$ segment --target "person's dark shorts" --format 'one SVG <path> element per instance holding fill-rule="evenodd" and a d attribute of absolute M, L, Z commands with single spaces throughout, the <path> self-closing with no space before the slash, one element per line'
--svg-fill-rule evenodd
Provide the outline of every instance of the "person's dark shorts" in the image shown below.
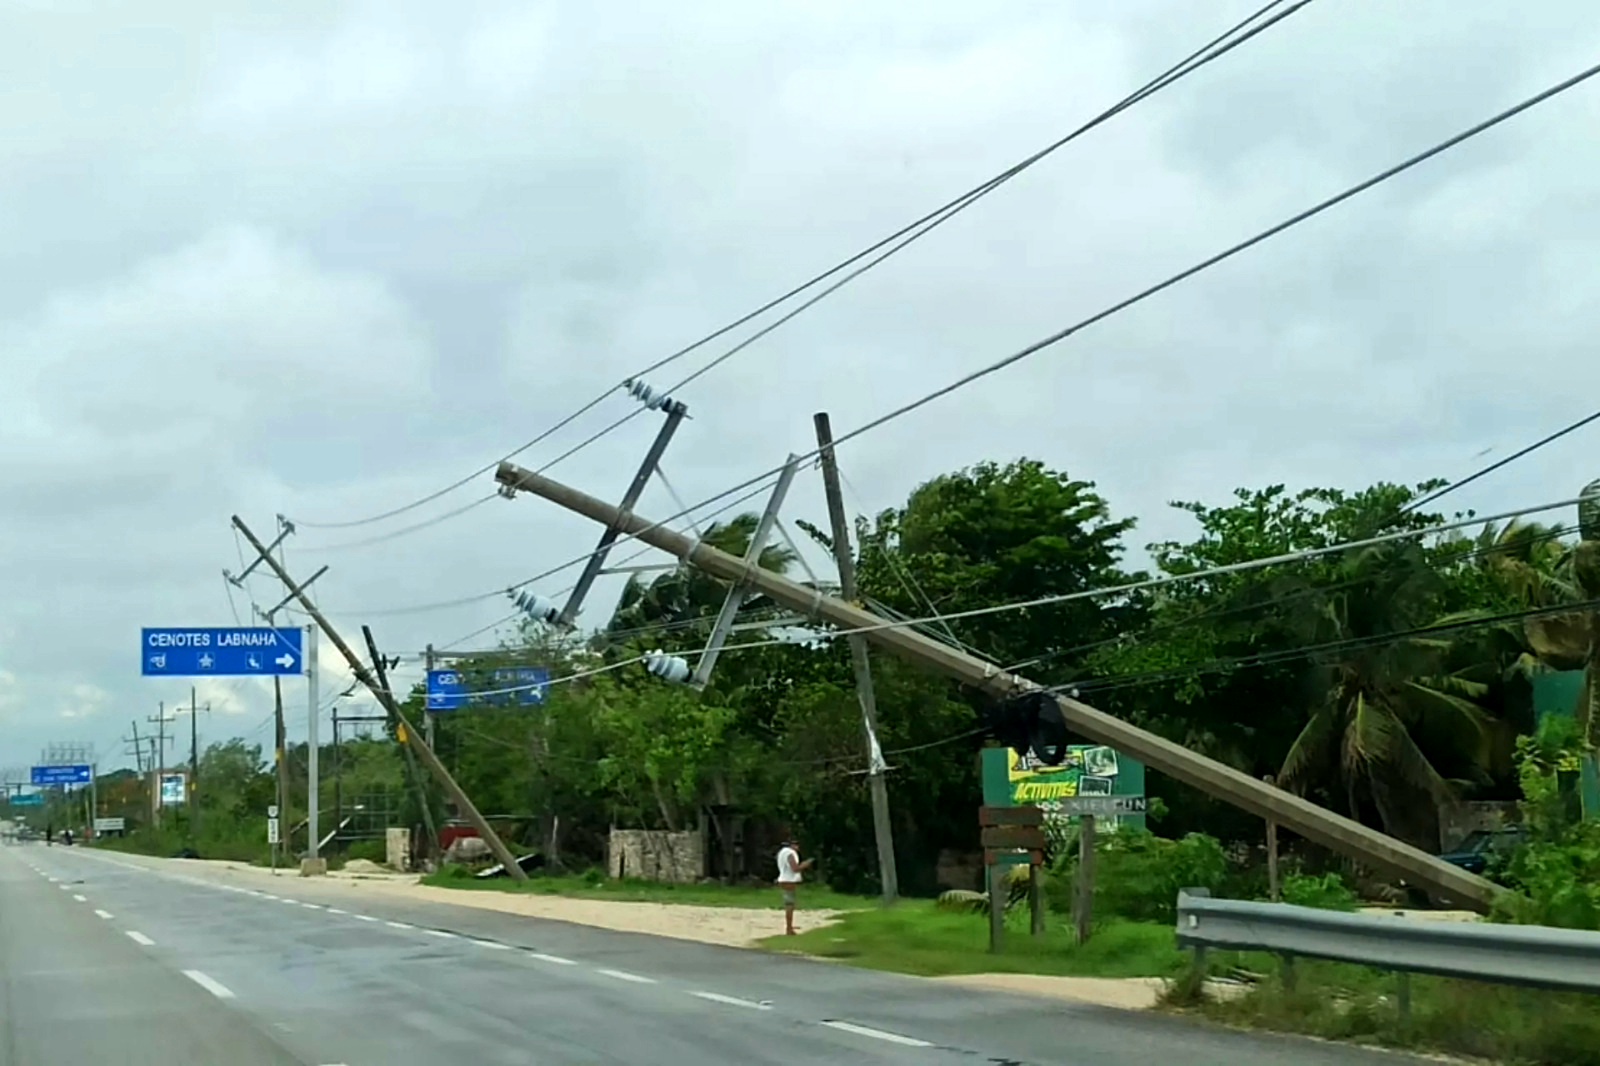
<path fill-rule="evenodd" d="M 780 884 L 779 886 L 784 905 L 791 907 L 795 905 L 796 901 L 797 886 L 790 884 Z"/>

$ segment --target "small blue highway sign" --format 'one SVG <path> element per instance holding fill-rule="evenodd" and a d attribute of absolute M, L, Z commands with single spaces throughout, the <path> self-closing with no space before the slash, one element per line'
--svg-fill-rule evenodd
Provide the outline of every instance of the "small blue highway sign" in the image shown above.
<path fill-rule="evenodd" d="M 427 694 L 426 709 L 432 712 L 449 712 L 468 706 L 523 706 L 544 704 L 550 679 L 549 671 L 541 667 L 517 667 L 480 670 L 458 669 L 442 669 L 429 671 L 427 678 Z"/>
<path fill-rule="evenodd" d="M 298 628 L 243 627 L 227 628 L 144 628 L 141 632 L 141 674 L 148 677 L 261 676 L 297 675 L 303 672 L 303 631 Z"/>

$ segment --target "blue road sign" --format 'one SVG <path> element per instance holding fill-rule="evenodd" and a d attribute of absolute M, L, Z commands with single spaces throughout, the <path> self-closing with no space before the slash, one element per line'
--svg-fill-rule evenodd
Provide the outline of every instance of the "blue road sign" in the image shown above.
<path fill-rule="evenodd" d="M 247 627 L 243 628 L 144 628 L 141 632 L 141 672 L 143 676 L 173 677 L 298 675 L 303 672 L 303 631 L 298 628 Z"/>
<path fill-rule="evenodd" d="M 20 794 L 10 797 L 9 801 L 10 805 L 15 807 L 28 806 L 43 806 L 44 802 L 44 797 L 42 793 L 32 793 L 30 794 Z"/>
<path fill-rule="evenodd" d="M 92 767 L 87 764 L 66 765 L 31 766 L 31 784 L 35 786 L 49 786 L 90 783 L 92 779 Z"/>
<path fill-rule="evenodd" d="M 431 670 L 427 677 L 427 710 L 433 712 L 453 711 L 469 705 L 482 706 L 526 706 L 543 704 L 550 678 L 548 669 L 536 667 L 520 667 L 485 670 Z"/>

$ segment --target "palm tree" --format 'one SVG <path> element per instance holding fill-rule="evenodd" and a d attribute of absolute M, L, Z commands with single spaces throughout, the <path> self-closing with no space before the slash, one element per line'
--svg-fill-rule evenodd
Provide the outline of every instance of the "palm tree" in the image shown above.
<path fill-rule="evenodd" d="M 1394 640 L 1393 635 L 1429 624 L 1444 591 L 1442 579 L 1420 548 L 1382 546 L 1351 555 L 1340 568 L 1343 579 L 1315 603 L 1310 627 L 1321 640 L 1344 643 L 1314 670 L 1312 714 L 1284 759 L 1278 780 L 1299 793 L 1319 793 L 1357 819 L 1375 819 L 1387 833 L 1422 846 L 1437 846 L 1439 805 L 1451 802 L 1463 786 L 1487 781 L 1495 764 L 1495 748 L 1505 741 L 1492 716 L 1477 702 L 1488 690 L 1483 683 L 1449 669 L 1450 641 L 1416 636 Z"/>
<path fill-rule="evenodd" d="M 630 578 L 612 618 L 602 635 L 623 638 L 642 629 L 700 633 L 699 621 L 717 613 L 726 595 L 727 585 L 696 568 L 681 565 L 646 583 L 636 576 Z M 746 512 L 724 523 L 712 523 L 699 538 L 705 545 L 742 557 L 748 548 L 759 522 L 759 516 Z M 787 546 L 768 546 L 760 554 L 759 567 L 783 575 L 798 557 Z M 764 597 L 752 596 L 746 600 L 746 610 L 771 605 Z"/>

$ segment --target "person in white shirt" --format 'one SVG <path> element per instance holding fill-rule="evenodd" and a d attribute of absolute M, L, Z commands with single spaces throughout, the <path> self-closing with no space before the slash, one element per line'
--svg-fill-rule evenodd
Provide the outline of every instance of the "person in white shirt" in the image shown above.
<path fill-rule="evenodd" d="M 797 888 L 803 879 L 803 872 L 812 866 L 814 860 L 801 860 L 798 850 L 798 841 L 786 838 L 777 854 L 778 877 L 776 883 L 782 894 L 785 913 L 787 935 L 795 935 L 794 918 Z"/>

